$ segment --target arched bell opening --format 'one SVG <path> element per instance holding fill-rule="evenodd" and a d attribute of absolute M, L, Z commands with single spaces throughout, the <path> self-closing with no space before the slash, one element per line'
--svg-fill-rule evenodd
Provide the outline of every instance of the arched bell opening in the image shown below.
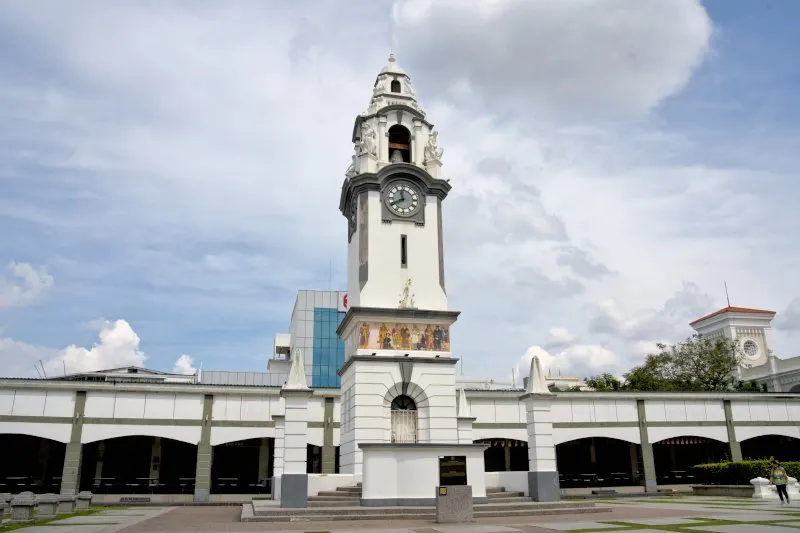
<path fill-rule="evenodd" d="M 395 125 L 388 129 L 389 137 L 388 145 L 389 149 L 389 158 L 390 162 L 395 163 L 403 162 L 408 163 L 412 163 L 411 142 L 411 135 L 408 129 L 401 125 Z"/>
<path fill-rule="evenodd" d="M 416 404 L 412 398 L 406 395 L 400 395 L 395 397 L 390 406 L 391 418 L 391 443 L 414 443 L 418 442 L 418 413 Z"/>
<path fill-rule="evenodd" d="M 401 84 L 399 80 L 395 79 L 391 81 L 390 87 L 390 91 L 393 93 L 401 93 Z"/>

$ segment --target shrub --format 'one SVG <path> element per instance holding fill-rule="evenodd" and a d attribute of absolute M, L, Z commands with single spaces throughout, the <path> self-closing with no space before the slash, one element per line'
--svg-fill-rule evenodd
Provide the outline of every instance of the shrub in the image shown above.
<path fill-rule="evenodd" d="M 768 459 L 746 460 L 738 462 L 726 462 L 696 465 L 695 468 L 698 480 L 703 484 L 726 485 L 747 485 L 752 478 L 761 477 L 769 479 L 773 458 Z M 800 478 L 800 461 L 781 462 L 789 477 Z"/>

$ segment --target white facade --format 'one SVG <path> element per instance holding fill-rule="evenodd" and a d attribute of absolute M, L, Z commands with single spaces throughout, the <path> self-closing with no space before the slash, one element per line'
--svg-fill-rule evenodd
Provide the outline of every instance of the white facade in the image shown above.
<path fill-rule="evenodd" d="M 800 356 L 782 360 L 774 354 L 772 349 L 774 345 L 772 323 L 776 313 L 772 311 L 729 306 L 694 321 L 690 324 L 697 333 L 707 338 L 724 338 L 736 340 L 743 354 L 742 364 L 738 371 L 738 377 L 741 381 L 763 383 L 773 392 L 800 392 Z"/>

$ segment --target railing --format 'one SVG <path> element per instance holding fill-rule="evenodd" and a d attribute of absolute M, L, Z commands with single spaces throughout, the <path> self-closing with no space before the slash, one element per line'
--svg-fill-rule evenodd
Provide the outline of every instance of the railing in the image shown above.
<path fill-rule="evenodd" d="M 391 411 L 391 439 L 392 443 L 417 443 L 417 411 L 405 410 L 401 411 Z"/>

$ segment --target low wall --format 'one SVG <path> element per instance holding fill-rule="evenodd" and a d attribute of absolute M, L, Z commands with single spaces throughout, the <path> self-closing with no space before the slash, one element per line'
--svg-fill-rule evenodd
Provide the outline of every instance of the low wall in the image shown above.
<path fill-rule="evenodd" d="M 194 498 L 192 494 L 94 494 L 92 500 L 92 506 L 103 505 L 122 505 L 126 506 L 145 505 L 194 505 Z M 238 505 L 251 502 L 255 498 L 270 499 L 270 494 L 211 494 L 209 498 L 209 504 L 222 505 Z M 121 499 L 131 499 L 127 502 L 121 502 Z"/>
<path fill-rule="evenodd" d="M 484 476 L 485 480 L 485 484 L 486 488 L 501 487 L 505 488 L 509 492 L 523 492 L 525 496 L 529 496 L 528 475 L 528 471 L 513 471 L 507 472 L 486 472 Z"/>
<path fill-rule="evenodd" d="M 484 454 L 487 444 L 402 444 L 362 443 L 358 446 L 363 452 L 363 469 L 362 506 L 436 506 L 436 489 L 439 484 L 439 458 L 446 456 L 464 456 L 466 461 L 467 484 L 472 487 L 473 501 L 477 503 L 484 503 L 487 499 L 485 487 Z"/>
<path fill-rule="evenodd" d="M 752 498 L 754 493 L 754 487 L 751 485 L 693 485 L 692 488 L 693 494 L 705 496 L 723 496 L 747 498 Z"/>

